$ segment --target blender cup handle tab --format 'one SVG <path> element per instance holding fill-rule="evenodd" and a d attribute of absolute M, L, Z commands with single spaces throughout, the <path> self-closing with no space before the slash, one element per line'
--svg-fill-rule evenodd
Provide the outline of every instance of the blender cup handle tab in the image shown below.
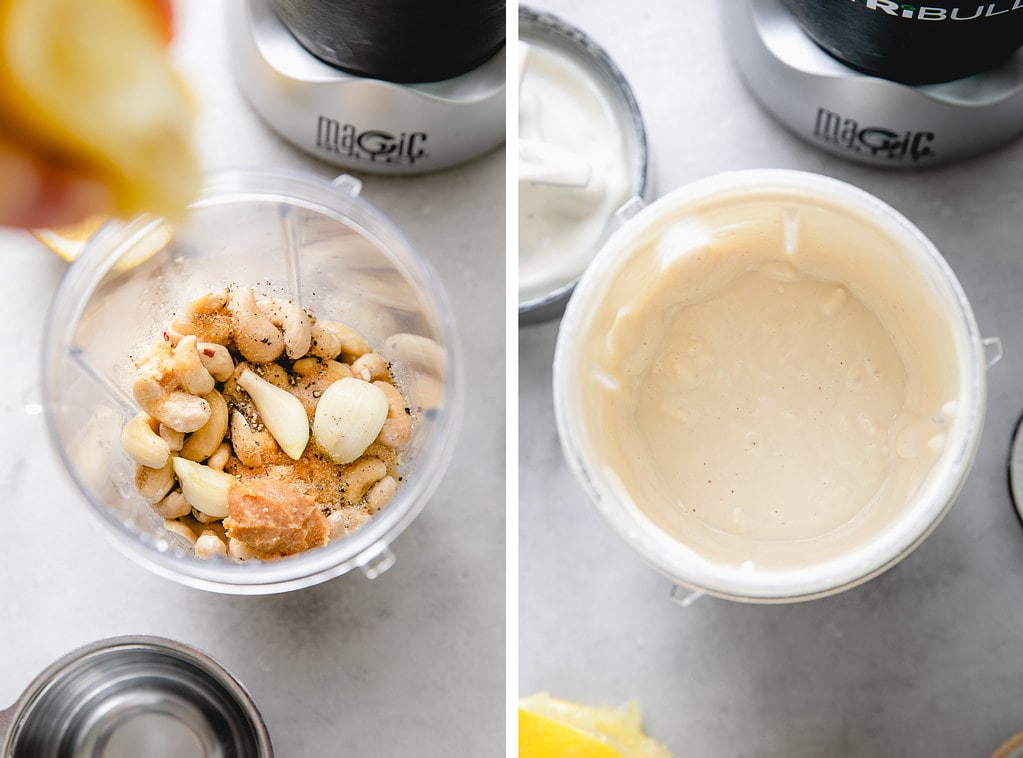
<path fill-rule="evenodd" d="M 387 543 L 380 541 L 361 553 L 355 561 L 363 573 L 368 579 L 375 579 L 392 567 L 396 561 L 396 557 Z"/>
<path fill-rule="evenodd" d="M 633 196 L 620 206 L 614 213 L 614 217 L 619 224 L 623 224 L 644 209 L 647 205 L 643 198 L 638 196 Z"/>
<path fill-rule="evenodd" d="M 988 337 L 981 340 L 984 350 L 986 358 L 986 365 L 989 369 L 1000 362 L 1004 354 L 1002 342 L 1000 337 Z"/>
<path fill-rule="evenodd" d="M 688 608 L 705 595 L 703 592 L 689 588 L 679 584 L 673 584 L 669 596 L 671 601 L 684 608 Z"/>
<path fill-rule="evenodd" d="M 362 181 L 353 176 L 348 174 L 341 174 L 331 181 L 331 185 L 354 198 L 361 194 L 362 186 Z"/>

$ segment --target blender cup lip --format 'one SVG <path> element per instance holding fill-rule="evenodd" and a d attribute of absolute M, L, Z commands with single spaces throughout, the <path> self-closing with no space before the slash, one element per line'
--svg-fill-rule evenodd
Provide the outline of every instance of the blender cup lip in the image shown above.
<path fill-rule="evenodd" d="M 986 404 L 986 366 L 982 339 L 968 298 L 948 263 L 926 236 L 903 215 L 877 197 L 853 185 L 824 175 L 790 169 L 748 169 L 725 172 L 700 179 L 672 191 L 638 213 L 607 241 L 581 279 L 567 307 L 557 339 L 553 367 L 553 387 L 556 424 L 566 461 L 606 524 L 649 563 L 677 583 L 701 592 L 729 599 L 760 602 L 787 602 L 810 599 L 840 592 L 882 573 L 911 552 L 940 522 L 965 482 L 980 442 Z M 848 555 L 807 568 L 778 571 L 758 570 L 709 562 L 659 530 L 636 507 L 614 476 L 605 470 L 584 437 L 583 411 L 573 389 L 579 380 L 580 333 L 586 330 L 589 313 L 601 300 L 605 283 L 628 259 L 630 246 L 694 206 L 727 198 L 738 203 L 776 192 L 811 203 L 820 198 L 879 228 L 895 238 L 924 281 L 935 289 L 956 338 L 957 369 L 960 375 L 957 420 L 951 428 L 946 446 L 921 489 L 887 532 Z"/>
<path fill-rule="evenodd" d="M 157 574 L 195 588 L 230 594 L 269 594 L 303 588 L 368 565 L 389 553 L 389 546 L 421 512 L 445 475 L 456 445 L 464 411 L 464 386 L 462 349 L 452 306 L 435 268 L 382 212 L 358 195 L 360 183 L 344 174 L 332 181 L 311 173 L 279 168 L 231 168 L 209 173 L 198 198 L 189 208 L 235 203 L 276 202 L 315 211 L 349 226 L 374 243 L 420 291 L 426 293 L 444 343 L 447 362 L 444 405 L 439 409 L 431 438 L 415 466 L 415 475 L 404 481 L 393 501 L 355 532 L 326 546 L 278 560 L 240 564 L 201 560 L 164 550 L 128 527 L 90 493 L 89 486 L 65 453 L 56 416 L 61 406 L 60 382 L 69 350 L 71 333 L 83 310 L 87 298 L 132 241 L 168 221 L 148 215 L 123 223 L 107 223 L 88 244 L 79 259 L 69 266 L 55 293 L 45 324 L 42 357 L 42 389 L 45 420 L 51 442 L 63 466 L 92 511 L 105 526 L 104 533 L 131 558 Z"/>

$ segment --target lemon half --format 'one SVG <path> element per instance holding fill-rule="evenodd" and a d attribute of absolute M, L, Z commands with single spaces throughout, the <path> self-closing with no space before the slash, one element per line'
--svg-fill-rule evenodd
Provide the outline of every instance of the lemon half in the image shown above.
<path fill-rule="evenodd" d="M 519 758 L 672 758 L 667 749 L 643 733 L 639 708 L 635 701 L 621 707 L 583 705 L 554 698 L 544 692 L 519 699 Z"/>
<path fill-rule="evenodd" d="M 179 215 L 197 192 L 202 177 L 193 144 L 194 110 L 190 95 L 170 61 L 161 30 L 151 10 L 137 0 L 0 0 L 0 136 L 33 152 L 74 173 L 100 182 L 110 190 L 115 215 L 128 217 L 144 211 L 171 217 Z"/>

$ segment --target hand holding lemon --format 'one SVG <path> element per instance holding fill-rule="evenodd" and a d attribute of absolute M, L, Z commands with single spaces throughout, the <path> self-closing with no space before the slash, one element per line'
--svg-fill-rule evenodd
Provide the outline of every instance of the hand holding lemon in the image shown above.
<path fill-rule="evenodd" d="M 98 213 L 127 217 L 145 211 L 172 216 L 179 214 L 192 199 L 199 185 L 200 171 L 193 144 L 194 113 L 189 95 L 171 64 L 165 46 L 172 33 L 169 0 L 0 0 L 0 224 L 33 227 L 69 224 Z"/>

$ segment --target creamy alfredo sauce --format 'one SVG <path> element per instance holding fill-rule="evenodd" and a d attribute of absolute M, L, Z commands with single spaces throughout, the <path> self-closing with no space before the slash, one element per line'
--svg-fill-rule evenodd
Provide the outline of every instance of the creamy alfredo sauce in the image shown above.
<path fill-rule="evenodd" d="M 725 203 L 663 226 L 621 253 L 629 261 L 616 271 L 582 331 L 583 378 L 578 406 L 587 417 L 587 435 L 610 480 L 661 530 L 711 560 L 754 567 L 797 568 L 851 550 L 886 528 L 921 485 L 944 446 L 946 428 L 954 417 L 958 383 L 952 336 L 927 287 L 883 234 L 851 224 L 825 203 L 801 205 L 790 199 L 767 197 L 736 209 Z"/>

